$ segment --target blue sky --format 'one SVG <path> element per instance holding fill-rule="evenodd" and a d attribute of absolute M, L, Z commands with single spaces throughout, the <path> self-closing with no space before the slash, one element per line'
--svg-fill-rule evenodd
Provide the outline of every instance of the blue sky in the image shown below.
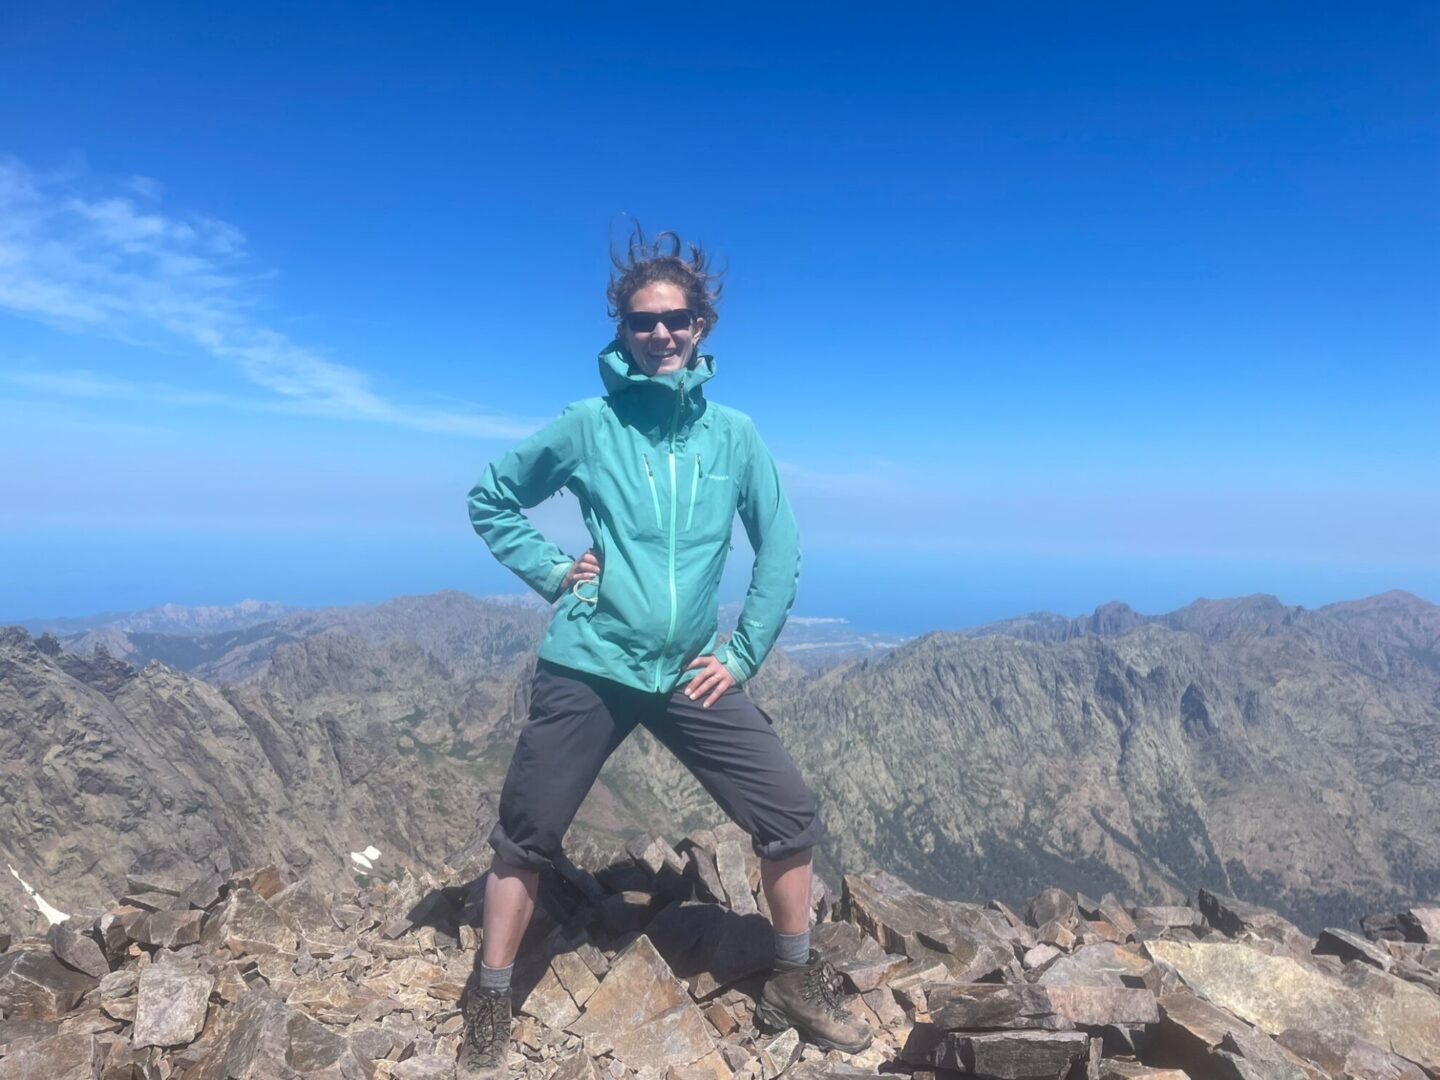
<path fill-rule="evenodd" d="M 632 218 L 703 240 L 729 264 L 712 397 L 751 412 L 784 469 L 806 543 L 800 610 L 910 632 L 1047 608 L 1073 614 L 1115 597 L 1147 610 L 1262 590 L 1308 605 L 1400 587 L 1440 601 L 1440 385 L 1435 289 L 1440 280 L 1440 10 L 1429 4 L 915 5 L 886 15 L 810 5 L 714 8 L 551 6 L 505 13 L 462 6 L 21 3 L 0 10 L 0 552 L 0 619 L 259 597 L 308 604 L 359 601 L 448 587 L 483 593 L 515 590 L 464 522 L 462 495 L 490 458 L 574 399 L 600 391 L 593 358 L 610 334 L 603 303 L 607 242 Z M 568 499 L 537 514 L 563 544 L 584 546 Z"/>

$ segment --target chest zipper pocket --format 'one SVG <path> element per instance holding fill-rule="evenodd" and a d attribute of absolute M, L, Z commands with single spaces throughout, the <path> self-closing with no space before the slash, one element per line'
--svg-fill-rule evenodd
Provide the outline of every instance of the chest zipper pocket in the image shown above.
<path fill-rule="evenodd" d="M 648 480 L 655 520 L 656 528 L 663 528 L 658 491 L 652 468 L 647 455 L 641 454 Z"/>
<path fill-rule="evenodd" d="M 694 463 L 685 528 L 688 533 L 692 525 L 697 491 L 701 475 L 701 467 L 700 454 L 695 454 Z"/>

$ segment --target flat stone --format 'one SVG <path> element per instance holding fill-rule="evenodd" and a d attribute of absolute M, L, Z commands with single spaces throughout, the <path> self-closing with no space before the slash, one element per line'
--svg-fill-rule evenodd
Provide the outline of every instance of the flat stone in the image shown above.
<path fill-rule="evenodd" d="M 917 1024 L 899 1054 L 902 1059 L 911 1063 L 964 1072 L 988 1080 L 1058 1080 L 1090 1052 L 1090 1037 L 1083 1032 L 1063 1031 L 1011 1031 L 981 1034 L 965 1034 L 943 1031 L 931 1025 Z"/>
<path fill-rule="evenodd" d="M 647 937 L 642 935 L 612 962 L 609 972 L 588 1000 L 583 1015 L 568 1028 L 585 1040 L 587 1052 L 594 1054 L 609 1052 L 632 1068 L 690 1064 L 714 1048 L 714 1041 L 698 1008 Z"/>
<path fill-rule="evenodd" d="M 1239 943 L 1212 944 L 1151 941 L 1145 947 L 1153 958 L 1169 964 L 1199 993 L 1272 1035 L 1291 1028 L 1308 1028 L 1352 1033 L 1386 1047 L 1433 1072 L 1440 1072 L 1440 998 L 1431 992 L 1369 968 L 1351 966 L 1343 980 L 1307 966 L 1287 955 L 1270 955 Z"/>
<path fill-rule="evenodd" d="M 1152 1067 L 1137 1061 L 1131 1061 L 1111 1059 L 1103 1059 L 1099 1069 L 1099 1080 L 1191 1080 L 1184 1070 Z"/>
<path fill-rule="evenodd" d="M 1155 998 L 1148 990 L 1110 987 L 1019 985 L 986 984 L 963 985 L 943 984 L 927 987 L 927 1002 L 933 1025 L 946 1030 L 1009 1028 L 1064 1030 L 1076 1027 L 1098 1028 L 1107 1025 L 1144 1025 L 1158 1022 L 1159 1014 Z"/>
<path fill-rule="evenodd" d="M 549 1076 L 548 1080 L 601 1080 L 601 1074 L 590 1055 L 581 1050 L 559 1060 L 553 1073 Z"/>
<path fill-rule="evenodd" d="M 1132 913 L 1136 923 L 1147 923 L 1168 929 L 1175 928 L 1186 928 L 1198 926 L 1204 922 L 1200 912 L 1187 906 L 1152 905 L 1136 907 Z"/>
<path fill-rule="evenodd" d="M 1109 986 L 1120 987 L 1137 985 L 1152 965 L 1135 947 L 1106 943 L 1079 946 L 1073 953 L 1059 957 L 1042 972 L 1037 981 L 1044 985 Z"/>
<path fill-rule="evenodd" d="M 135 890 L 126 893 L 120 900 L 123 904 L 147 911 L 165 910 L 171 907 L 176 899 L 176 895 L 157 891 Z"/>
<path fill-rule="evenodd" d="M 1224 1080 L 1312 1080 L 1313 1067 L 1301 1061 L 1262 1032 L 1229 1033 L 1213 1057 L 1216 1070 Z"/>
<path fill-rule="evenodd" d="M 1060 949 L 1051 944 L 1041 943 L 1026 951 L 1021 959 L 1022 966 L 1027 971 L 1042 968 L 1047 964 L 1064 954 Z"/>
<path fill-rule="evenodd" d="M 842 975 L 852 992 L 863 993 L 877 988 L 905 964 L 906 957 L 887 953 L 874 938 L 864 933 L 852 922 L 829 922 L 812 927 L 812 946 Z"/>
<path fill-rule="evenodd" d="M 566 1028 L 579 1017 L 580 1011 L 575 1002 L 560 981 L 552 968 L 548 967 L 522 1003 L 517 1004 L 519 1011 L 534 1017 L 549 1027 L 555 1029 Z"/>
<path fill-rule="evenodd" d="M 50 926 L 47 935 L 47 940 L 56 957 L 71 968 L 98 979 L 109 973 L 110 965 L 97 940 L 85 933 L 80 932 L 67 921 Z"/>
<path fill-rule="evenodd" d="M 428 1053 L 414 1056 L 403 1061 L 389 1066 L 389 1076 L 394 1080 L 455 1080 L 455 1063 L 452 1057 Z"/>
<path fill-rule="evenodd" d="M 577 1006 L 583 1006 L 599 985 L 599 981 L 589 967 L 576 951 L 565 951 L 554 956 L 551 961 L 551 969 Z"/>
<path fill-rule="evenodd" d="M 0 1060 L 0 1080 L 94 1080 L 104 1057 L 101 1041 L 94 1034 L 62 1033 L 28 1041 Z"/>
<path fill-rule="evenodd" d="M 212 975 L 168 965 L 152 964 L 140 974 L 132 1044 L 137 1049 L 150 1046 L 171 1047 L 188 1044 L 199 1036 L 204 1026 L 209 995 L 214 981 Z"/>
<path fill-rule="evenodd" d="M 796 1061 L 801 1050 L 799 1033 L 793 1028 L 788 1028 L 776 1035 L 760 1049 L 759 1055 L 763 1069 L 762 1076 L 765 1080 L 778 1077 Z"/>
<path fill-rule="evenodd" d="M 725 839 L 717 844 L 715 856 L 718 875 L 729 907 L 739 915 L 757 914 L 758 910 L 749 882 L 744 851 L 738 839 Z"/>
<path fill-rule="evenodd" d="M 177 910 L 172 909 L 150 913 L 137 921 L 132 928 L 132 935 L 136 941 L 172 950 L 198 943 L 206 916 L 204 911 L 195 909 Z"/>
<path fill-rule="evenodd" d="M 1368 1040 L 1346 1033 L 1292 1029 L 1276 1035 L 1276 1042 L 1298 1057 L 1310 1062 L 1329 1076 L 1351 1078 L 1355 1080 L 1425 1080 L 1425 1073 L 1419 1066 Z"/>
<path fill-rule="evenodd" d="M 97 985 L 98 979 L 63 965 L 50 951 L 28 950 L 0 954 L 0 1010 L 5 1016 L 36 1020 L 57 1020 L 72 1009 L 82 996 Z"/>
<path fill-rule="evenodd" d="M 1369 964 L 1383 971 L 1390 971 L 1394 965 L 1394 960 L 1387 952 L 1373 942 L 1350 931 L 1338 928 L 1327 928 L 1320 933 L 1313 951 L 1317 955 L 1334 955 L 1345 961 L 1354 960 Z"/>
<path fill-rule="evenodd" d="M 201 942 L 209 947 L 226 946 L 235 957 L 270 953 L 294 953 L 298 946 L 298 937 L 260 895 L 240 887 L 227 896 L 224 906 L 210 917 L 202 931 Z"/>

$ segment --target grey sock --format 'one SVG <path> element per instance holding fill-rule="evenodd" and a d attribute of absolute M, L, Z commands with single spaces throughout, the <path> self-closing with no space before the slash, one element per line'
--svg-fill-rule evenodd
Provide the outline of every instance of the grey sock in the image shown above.
<path fill-rule="evenodd" d="M 510 988 L 514 965 L 498 968 L 488 967 L 481 961 L 479 988 L 486 990 L 503 990 L 507 992 Z"/>
<path fill-rule="evenodd" d="M 810 944 L 810 931 L 808 928 L 802 932 L 793 934 L 785 934 L 777 931 L 775 935 L 775 952 L 777 961 L 793 964 L 804 964 L 809 960 Z"/>

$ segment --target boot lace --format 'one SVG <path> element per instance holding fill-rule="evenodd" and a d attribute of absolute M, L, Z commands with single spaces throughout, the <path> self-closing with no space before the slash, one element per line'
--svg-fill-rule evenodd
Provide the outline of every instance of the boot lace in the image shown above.
<path fill-rule="evenodd" d="M 801 995 L 808 1002 L 822 1004 L 835 1018 L 844 1019 L 848 1015 L 843 1006 L 843 984 L 839 974 L 830 963 L 822 961 L 809 969 L 801 988 Z"/>
<path fill-rule="evenodd" d="M 482 1058 L 507 1050 L 509 1038 L 510 1002 L 508 995 L 498 995 L 477 991 L 470 994 L 464 1010 L 465 1026 L 464 1044 L 469 1053 Z"/>

